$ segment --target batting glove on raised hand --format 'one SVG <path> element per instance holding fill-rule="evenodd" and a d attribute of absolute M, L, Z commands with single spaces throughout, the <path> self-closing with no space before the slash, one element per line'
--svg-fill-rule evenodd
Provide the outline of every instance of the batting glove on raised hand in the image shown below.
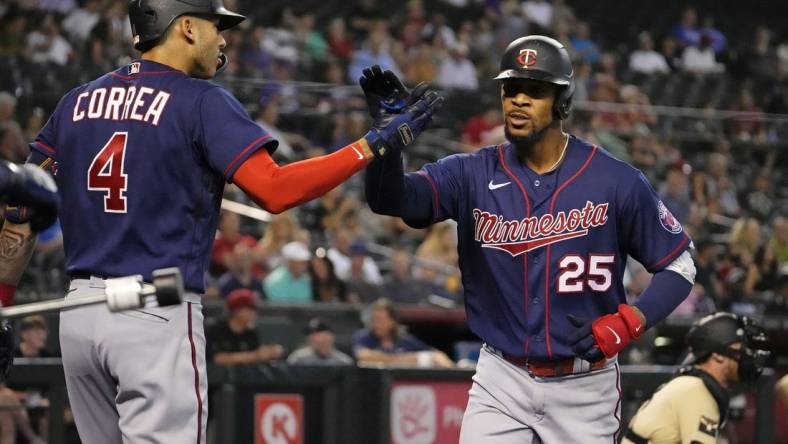
<path fill-rule="evenodd" d="M 4 382 L 10 372 L 13 362 L 13 357 L 15 349 L 15 334 L 11 324 L 6 321 L 0 321 L 0 383 Z"/>
<path fill-rule="evenodd" d="M 598 361 L 603 358 L 611 358 L 620 352 L 634 339 L 638 338 L 645 330 L 645 326 L 637 312 L 630 306 L 626 304 L 620 304 L 617 313 L 605 315 L 593 321 L 576 317 L 570 314 L 566 317 L 572 325 L 577 328 L 569 337 L 574 353 L 581 358 L 590 362 Z"/>
<path fill-rule="evenodd" d="M 405 147 L 411 144 L 426 128 L 430 122 L 435 111 L 439 109 L 444 99 L 434 91 L 428 91 L 419 100 L 403 109 L 401 113 L 392 113 L 382 110 L 374 122 L 371 129 L 364 137 L 373 153 L 378 158 L 391 151 L 400 151 Z"/>
<path fill-rule="evenodd" d="M 395 74 L 389 70 L 383 71 L 379 65 L 375 65 L 362 71 L 362 75 L 359 79 L 359 83 L 365 95 L 370 115 L 373 120 L 378 119 L 383 112 L 392 113 L 400 113 L 407 107 L 413 104 L 423 96 L 428 90 L 428 85 L 423 82 L 416 86 L 413 91 L 409 91 Z"/>
<path fill-rule="evenodd" d="M 56 220 L 60 205 L 60 198 L 57 192 L 57 187 L 51 176 L 41 168 L 31 164 L 18 165 L 7 163 L 0 163 L 0 199 L 7 204 L 5 216 L 12 223 L 24 223 L 29 222 L 33 231 L 37 232 L 49 228 Z"/>

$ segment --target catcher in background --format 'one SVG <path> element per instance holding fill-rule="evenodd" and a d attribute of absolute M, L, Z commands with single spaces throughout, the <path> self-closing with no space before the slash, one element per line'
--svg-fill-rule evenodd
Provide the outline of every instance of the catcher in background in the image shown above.
<path fill-rule="evenodd" d="M 719 312 L 702 318 L 694 323 L 687 336 L 690 353 L 672 380 L 662 386 L 640 408 L 630 423 L 622 444 L 716 443 L 720 430 L 725 426 L 729 404 L 729 392 L 733 385 L 754 383 L 760 375 L 769 353 L 762 349 L 766 339 L 765 331 L 754 319 L 725 312 Z"/>

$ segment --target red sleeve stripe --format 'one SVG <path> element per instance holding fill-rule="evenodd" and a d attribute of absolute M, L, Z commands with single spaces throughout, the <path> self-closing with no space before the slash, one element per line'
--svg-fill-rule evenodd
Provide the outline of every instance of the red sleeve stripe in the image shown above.
<path fill-rule="evenodd" d="M 226 168 L 224 172 L 225 176 L 236 167 L 240 160 L 252 149 L 257 147 L 267 140 L 272 138 L 272 135 L 266 134 L 253 141 L 242 150 L 230 163 Z"/>
<path fill-rule="evenodd" d="M 664 257 L 655 263 L 648 267 L 648 271 L 650 272 L 664 263 L 669 260 L 674 258 L 679 252 L 683 251 L 689 241 L 689 237 L 685 233 L 685 237 L 684 241 L 679 244 L 679 246 L 669 253 Z"/>
<path fill-rule="evenodd" d="M 52 147 L 46 144 L 40 140 L 37 140 L 33 142 L 33 143 L 48 153 L 52 154 L 56 154 L 56 150 Z"/>
<path fill-rule="evenodd" d="M 438 220 L 439 216 L 439 202 L 440 202 L 438 189 L 435 183 L 429 174 L 423 171 L 419 171 L 418 174 L 426 179 L 430 185 L 432 189 L 433 193 L 433 221 Z"/>
<path fill-rule="evenodd" d="M 141 72 L 136 74 L 132 76 L 127 76 L 113 72 L 109 73 L 114 77 L 119 78 L 123 80 L 133 80 L 139 76 L 146 75 L 157 75 L 173 73 L 182 74 L 186 75 L 182 71 L 174 70 L 164 70 L 166 71 L 161 71 Z"/>

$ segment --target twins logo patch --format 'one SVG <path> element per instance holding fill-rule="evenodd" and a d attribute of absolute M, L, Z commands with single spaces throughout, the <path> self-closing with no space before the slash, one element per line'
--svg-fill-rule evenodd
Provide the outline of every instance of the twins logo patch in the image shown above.
<path fill-rule="evenodd" d="M 658 203 L 658 212 L 659 220 L 663 228 L 664 228 L 669 232 L 675 234 L 681 233 L 683 229 L 682 225 L 678 221 L 667 208 L 661 200 Z"/>

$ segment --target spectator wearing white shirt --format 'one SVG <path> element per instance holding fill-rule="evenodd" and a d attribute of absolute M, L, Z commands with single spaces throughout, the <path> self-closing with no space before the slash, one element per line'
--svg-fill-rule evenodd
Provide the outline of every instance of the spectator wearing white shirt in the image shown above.
<path fill-rule="evenodd" d="M 28 36 L 27 45 L 31 61 L 42 64 L 53 63 L 62 66 L 67 64 L 72 54 L 72 46 L 65 38 L 60 35 L 60 28 L 52 15 L 46 15 L 39 26 L 39 30 L 31 32 Z"/>
<path fill-rule="evenodd" d="M 630 54 L 629 63 L 629 68 L 631 71 L 645 74 L 666 73 L 670 71 L 670 69 L 664 55 L 654 50 L 654 41 L 648 32 L 643 32 L 638 36 L 639 44 L 639 48 Z"/>
<path fill-rule="evenodd" d="M 709 36 L 701 35 L 699 46 L 690 46 L 686 47 L 682 55 L 682 65 L 685 71 L 701 75 L 715 73 L 719 73 L 724 71 L 724 65 L 717 63 L 714 50 L 710 44 L 711 42 Z"/>
<path fill-rule="evenodd" d="M 351 267 L 352 263 L 350 247 L 354 240 L 352 235 L 348 230 L 340 228 L 335 231 L 333 237 L 332 242 L 333 246 L 327 251 L 327 256 L 333 265 L 336 276 L 343 281 L 348 281 L 351 276 Z M 367 256 L 363 260 L 362 270 L 365 280 L 371 284 L 378 285 L 382 284 L 382 278 L 379 267 L 371 257 Z"/>
<path fill-rule="evenodd" d="M 101 2 L 97 0 L 86 0 L 82 8 L 75 9 L 65 17 L 62 23 L 62 27 L 72 40 L 79 42 L 84 42 L 90 34 L 94 26 L 98 23 L 101 18 L 100 10 L 101 8 Z"/>
<path fill-rule="evenodd" d="M 440 64 L 437 79 L 437 84 L 443 88 L 448 89 L 461 89 L 474 91 L 478 89 L 478 80 L 476 70 L 474 65 L 467 57 L 468 49 L 466 45 L 462 43 L 457 43 L 449 49 L 448 54 L 443 57 Z"/>
<path fill-rule="evenodd" d="M 545 0 L 528 0 L 522 3 L 522 9 L 526 17 L 532 22 L 544 29 L 549 29 L 553 18 L 553 6 Z"/>

